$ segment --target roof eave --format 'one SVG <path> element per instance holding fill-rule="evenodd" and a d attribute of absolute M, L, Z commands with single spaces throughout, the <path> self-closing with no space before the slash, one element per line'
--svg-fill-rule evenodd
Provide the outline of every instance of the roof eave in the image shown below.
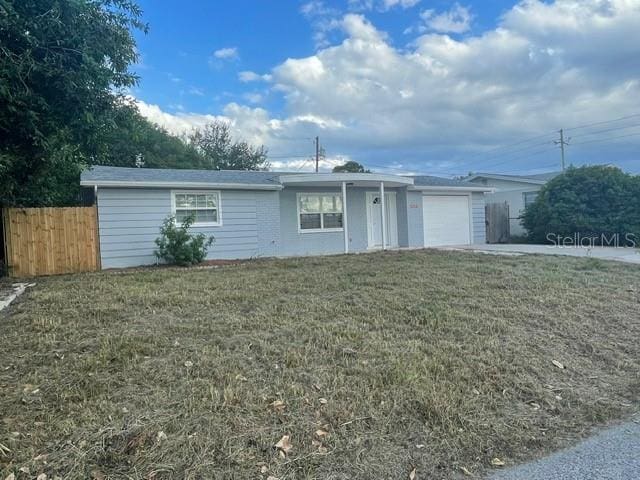
<path fill-rule="evenodd" d="M 543 180 L 531 179 L 526 177 L 522 177 L 516 178 L 507 176 L 499 175 L 484 175 L 480 174 L 478 175 L 474 175 L 466 178 L 465 181 L 471 182 L 477 179 L 482 178 L 497 180 L 508 181 L 516 183 L 528 183 L 536 185 L 544 185 L 549 181 Z"/>
<path fill-rule="evenodd" d="M 478 192 L 491 193 L 496 192 L 494 188 L 485 187 L 461 186 L 427 186 L 415 185 L 409 188 L 409 190 L 418 191 L 440 191 L 438 192 L 447 191 L 474 192 Z"/>
<path fill-rule="evenodd" d="M 298 185 L 307 183 L 310 184 L 324 182 L 333 182 L 337 183 L 346 182 L 385 182 L 402 186 L 408 186 L 413 185 L 414 181 L 412 178 L 386 174 L 362 173 L 313 173 L 309 174 L 281 175 L 279 181 L 283 184 L 296 184 Z"/>
<path fill-rule="evenodd" d="M 184 182 L 140 181 L 119 181 L 99 180 L 83 179 L 79 182 L 81 186 L 97 187 L 128 188 L 193 188 L 216 189 L 249 190 L 274 190 L 272 191 L 282 190 L 282 185 L 251 184 L 243 183 L 223 183 L 201 182 Z"/>

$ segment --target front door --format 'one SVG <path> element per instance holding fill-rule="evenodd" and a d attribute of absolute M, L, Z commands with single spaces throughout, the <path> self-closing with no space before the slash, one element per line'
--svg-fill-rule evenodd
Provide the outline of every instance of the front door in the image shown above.
<path fill-rule="evenodd" d="M 367 204 L 368 248 L 382 248 L 382 232 L 381 201 L 380 194 L 376 192 L 367 192 L 366 198 Z M 396 197 L 395 192 L 387 192 L 385 195 L 385 204 L 386 218 L 385 241 L 387 247 L 398 247 L 397 222 Z"/>

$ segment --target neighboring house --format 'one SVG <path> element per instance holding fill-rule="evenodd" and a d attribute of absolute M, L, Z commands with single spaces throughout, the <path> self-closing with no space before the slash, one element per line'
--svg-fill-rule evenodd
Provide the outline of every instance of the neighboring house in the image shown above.
<path fill-rule="evenodd" d="M 470 175 L 465 181 L 484 186 L 493 188 L 495 192 L 486 194 L 486 202 L 491 203 L 506 202 L 509 206 L 510 234 L 513 236 L 521 236 L 526 234 L 519 217 L 523 213 L 526 206 L 534 202 L 537 197 L 539 191 L 548 181 L 562 172 L 551 172 L 549 173 L 530 175 L 508 175 L 481 173 Z"/>
<path fill-rule="evenodd" d="M 248 171 L 177 170 L 94 166 L 81 175 L 81 186 L 95 188 L 99 221 L 100 251 L 103 268 L 123 267 L 157 263 L 154 251 L 161 224 L 168 215 L 175 215 L 178 221 L 191 213 L 196 215 L 192 230 L 215 236 L 215 242 L 208 252 L 208 259 L 236 259 L 258 257 L 312 255 L 358 252 L 382 248 L 418 248 L 426 246 L 485 243 L 484 192 L 491 190 L 483 186 L 428 176 L 413 177 L 368 173 L 318 173 L 310 174 Z"/>

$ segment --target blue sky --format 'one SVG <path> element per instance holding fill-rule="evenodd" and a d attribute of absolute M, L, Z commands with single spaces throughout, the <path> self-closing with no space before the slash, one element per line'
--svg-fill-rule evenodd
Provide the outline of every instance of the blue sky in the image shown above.
<path fill-rule="evenodd" d="M 483 170 L 520 173 L 550 170 L 557 167 L 559 156 L 552 143 L 556 129 L 599 124 L 572 130 L 576 145 L 568 148 L 568 159 L 574 163 L 616 163 L 630 171 L 640 172 L 640 115 L 640 67 L 635 60 L 640 54 L 640 2 L 629 0 L 486 1 L 467 2 L 415 0 L 276 1 L 242 0 L 233 2 L 140 0 L 150 32 L 136 35 L 141 61 L 134 69 L 142 78 L 132 94 L 139 102 L 143 114 L 177 134 L 217 117 L 230 121 L 237 136 L 268 146 L 275 169 L 308 168 L 307 157 L 312 151 L 311 138 L 319 134 L 327 155 L 325 169 L 351 158 L 383 172 L 407 171 L 450 175 Z"/>

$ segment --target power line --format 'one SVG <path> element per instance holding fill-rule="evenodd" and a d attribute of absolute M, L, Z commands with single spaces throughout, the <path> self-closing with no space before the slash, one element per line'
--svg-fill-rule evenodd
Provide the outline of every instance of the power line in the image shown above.
<path fill-rule="evenodd" d="M 572 131 L 578 129 L 587 128 L 593 126 L 601 125 L 620 121 L 632 118 L 640 117 L 640 113 L 636 113 L 638 114 L 633 114 L 615 119 L 598 122 L 576 126 L 564 129 L 566 131 Z"/>
<path fill-rule="evenodd" d="M 551 136 L 557 132 L 550 132 L 544 134 L 529 138 L 516 142 L 502 146 L 496 147 L 484 152 L 473 155 L 463 162 L 463 164 L 468 164 L 473 162 L 474 160 L 487 155 L 489 153 L 507 148 L 524 144 L 536 140 L 546 137 Z M 496 158 L 526 150 L 530 148 L 544 144 L 547 142 L 530 145 L 512 152 L 506 152 L 496 156 L 491 156 L 485 158 L 487 159 Z"/>
<path fill-rule="evenodd" d="M 299 153 L 301 154 L 288 154 L 272 155 L 268 155 L 268 158 L 277 159 L 278 159 L 285 158 L 283 159 L 292 158 L 305 158 L 309 157 L 309 153 L 305 154 Z"/>
<path fill-rule="evenodd" d="M 489 160 L 497 158 L 500 158 L 524 151 L 545 144 L 543 143 L 539 143 L 532 145 L 528 145 L 522 148 L 513 151 L 501 153 L 502 154 L 487 157 L 487 153 L 494 151 L 503 150 L 503 149 L 528 143 L 535 140 L 546 137 L 557 132 L 550 132 L 518 141 L 513 143 L 498 147 L 492 149 L 472 156 L 460 164 L 463 165 L 469 165 L 482 157 L 486 157 L 483 160 Z M 571 127 L 564 130 L 564 132 L 577 130 L 599 125 L 603 125 L 618 122 L 629 119 L 640 117 L 640 113 L 638 113 L 614 119 Z M 630 126 L 620 126 L 607 130 L 612 131 L 619 129 L 623 129 L 630 128 Z M 582 136 L 589 135 L 589 133 L 579 135 Z"/>
<path fill-rule="evenodd" d="M 296 171 L 300 171 L 309 163 L 311 163 L 311 167 L 313 165 L 312 162 L 314 161 L 310 158 L 308 158 L 304 161 L 303 161 L 301 165 L 297 168 L 296 167 Z"/>
<path fill-rule="evenodd" d="M 618 139 L 636 136 L 640 136 L 640 131 L 635 133 L 608 138 L 596 139 L 582 142 L 571 144 L 575 146 L 587 144 L 592 143 L 605 142 Z"/>
<path fill-rule="evenodd" d="M 596 134 L 609 132 L 613 131 L 620 130 L 637 127 L 640 126 L 640 123 L 635 123 L 637 124 L 633 124 L 624 126 L 617 127 L 601 130 L 590 132 L 573 136 L 572 138 L 581 138 L 585 136 L 595 135 Z"/>

